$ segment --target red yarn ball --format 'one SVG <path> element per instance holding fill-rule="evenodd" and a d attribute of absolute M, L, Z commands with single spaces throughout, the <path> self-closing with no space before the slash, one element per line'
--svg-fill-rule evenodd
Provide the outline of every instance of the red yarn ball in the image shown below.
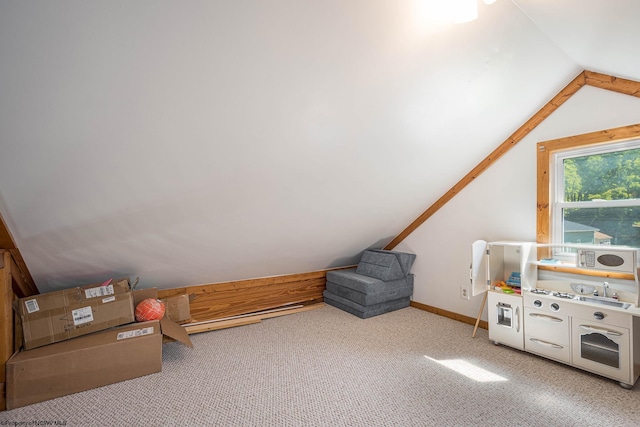
<path fill-rule="evenodd" d="M 149 298 L 144 300 L 138 304 L 135 310 L 135 317 L 137 321 L 142 322 L 142 321 L 159 320 L 164 316 L 165 312 L 165 306 L 163 302 L 157 299 Z"/>

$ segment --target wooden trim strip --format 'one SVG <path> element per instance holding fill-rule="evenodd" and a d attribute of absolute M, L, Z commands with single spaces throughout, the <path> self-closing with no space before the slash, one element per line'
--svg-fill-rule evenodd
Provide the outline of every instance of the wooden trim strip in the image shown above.
<path fill-rule="evenodd" d="M 567 149 L 599 144 L 605 144 L 613 142 L 621 142 L 638 138 L 640 134 L 640 123 L 631 125 L 614 128 L 561 138 L 540 142 L 537 144 L 539 152 L 551 153 Z"/>
<path fill-rule="evenodd" d="M 549 198 L 550 184 L 550 164 L 549 159 L 550 153 L 542 143 L 537 143 L 537 183 L 536 192 L 537 192 L 536 239 L 537 243 L 550 243 L 550 232 L 549 228 L 550 220 L 550 202 Z M 538 255 L 543 258 L 550 256 L 550 248 L 538 248 Z"/>
<path fill-rule="evenodd" d="M 15 249 L 16 247 L 14 240 L 1 214 L 0 215 L 0 249 Z"/>
<path fill-rule="evenodd" d="M 16 294 L 20 298 L 38 294 L 40 293 L 35 283 L 19 250 L 17 248 L 13 249 L 9 249 L 9 251 L 15 264 L 15 270 L 13 270 L 14 276 L 19 275 L 23 285 L 19 288 L 21 292 Z"/>
<path fill-rule="evenodd" d="M 538 265 L 536 269 L 541 270 L 552 271 L 560 273 L 566 273 L 577 274 L 585 276 L 597 277 L 613 279 L 630 280 L 636 279 L 633 273 L 625 273 L 597 270 L 581 269 L 573 267 L 568 267 L 548 265 Z"/>
<path fill-rule="evenodd" d="M 34 281 L 19 250 L 16 245 L 12 235 L 7 226 L 0 212 L 0 249 L 8 250 L 11 254 L 18 268 L 12 272 L 15 275 L 21 275 L 21 277 L 25 283 L 19 290 L 26 292 L 24 295 L 19 295 L 20 297 L 33 295 L 39 293 Z"/>
<path fill-rule="evenodd" d="M 253 324 L 261 323 L 261 318 L 239 318 L 237 319 L 233 319 L 212 323 L 205 323 L 197 325 L 185 326 L 185 329 L 189 335 L 197 333 L 206 332 L 216 330 L 224 329 L 233 327 L 242 326 Z"/>
<path fill-rule="evenodd" d="M 292 305 L 287 307 L 283 307 L 274 309 L 251 313 L 243 314 L 238 315 L 229 317 L 197 322 L 191 322 L 181 325 L 185 327 L 201 325 L 202 324 L 208 324 L 249 317 L 260 315 L 261 316 L 265 316 L 269 314 L 276 314 L 281 312 L 304 307 L 303 305 Z"/>
<path fill-rule="evenodd" d="M 13 257 L 11 257 L 11 275 L 13 283 L 13 290 L 16 296 L 19 298 L 30 296 L 39 293 L 37 289 L 33 289 L 28 281 L 23 277 L 22 273 L 22 269 L 18 266 Z"/>
<path fill-rule="evenodd" d="M 233 327 L 259 323 L 266 319 L 288 315 L 311 310 L 323 307 L 325 303 L 323 303 L 304 306 L 297 306 L 292 308 L 275 311 L 269 311 L 262 313 L 257 313 L 249 315 L 241 315 L 236 318 L 219 320 L 214 320 L 207 322 L 200 322 L 197 324 L 191 324 L 183 325 L 189 335 L 197 333 L 223 329 Z"/>
<path fill-rule="evenodd" d="M 460 314 L 424 304 L 413 301 L 411 301 L 409 306 L 425 311 L 445 317 L 468 324 L 474 326 L 478 319 L 467 316 L 461 315 Z M 485 329 L 488 329 L 488 323 L 482 320 L 478 322 L 478 327 Z"/>
<path fill-rule="evenodd" d="M 584 71 L 586 84 L 592 86 L 636 97 L 640 97 L 640 82 L 616 77 L 590 71 Z"/>
<path fill-rule="evenodd" d="M 11 257 L 9 251 L 0 251 L 0 255 L 3 259 L 3 268 L 0 269 L 0 365 L 0 383 L 5 383 L 5 366 L 6 362 L 11 356 L 13 352 L 14 337 L 13 333 L 14 323 L 14 314 L 12 306 L 13 300 L 13 296 L 11 272 Z"/>
<path fill-rule="evenodd" d="M 414 231 L 470 183 L 525 137 L 542 122 L 554 112 L 586 84 L 585 72 L 582 72 L 576 77 L 535 114 L 466 175 L 396 237 L 384 248 L 390 251 L 410 234 Z"/>

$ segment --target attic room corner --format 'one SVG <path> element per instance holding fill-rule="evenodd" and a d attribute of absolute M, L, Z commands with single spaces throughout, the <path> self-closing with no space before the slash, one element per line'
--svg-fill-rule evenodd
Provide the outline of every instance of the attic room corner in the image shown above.
<path fill-rule="evenodd" d="M 635 150 L 612 169 L 582 167 L 596 156 L 598 166 L 640 144 L 640 2 L 500 0 L 304 1 L 162 1 L 33 2 L 2 0 L 0 12 L 0 422 L 45 421 L 58 414 L 78 424 L 116 425 L 124 419 L 138 425 L 495 425 L 501 409 L 508 424 L 573 425 L 640 423 L 630 408 L 640 363 L 638 271 L 627 271 L 639 231 Z M 553 322 L 559 343 L 533 335 L 543 328 L 529 318 L 529 333 L 524 331 L 525 296 L 542 321 Z M 513 261 L 497 278 L 473 270 L 474 258 L 495 262 L 502 255 Z M 568 259 L 579 260 L 583 257 L 587 279 L 567 285 Z M 545 404 L 549 399 L 570 406 L 576 394 L 594 411 L 560 411 Z M 534 299 L 517 285 L 541 280 L 550 292 Z M 583 330 L 610 321 L 612 336 L 583 338 Z M 608 254 L 575 246 L 565 253 L 551 245 L 559 243 L 607 246 Z M 109 405 L 88 404 L 96 416 L 78 407 L 85 396 L 101 396 Z M 486 382 L 460 374 L 455 366 L 489 374 Z M 585 212 L 615 212 L 615 227 Z M 188 399 L 174 404 L 165 394 L 177 390 Z M 142 400 L 134 384 L 155 388 Z M 608 182 L 610 187 L 585 190 L 587 182 Z M 106 411 L 121 397 L 116 419 Z M 552 292 L 576 295 L 559 303 Z M 460 390 L 476 390 L 475 397 L 462 399 Z M 496 334 L 496 324 L 517 335 Z"/>

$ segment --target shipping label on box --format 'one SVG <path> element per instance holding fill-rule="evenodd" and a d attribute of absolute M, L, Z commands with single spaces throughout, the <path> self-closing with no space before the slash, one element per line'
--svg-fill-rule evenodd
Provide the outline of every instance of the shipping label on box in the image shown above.
<path fill-rule="evenodd" d="M 133 338 L 141 336 L 153 334 L 156 330 L 152 327 L 146 327 L 148 328 L 143 328 L 125 331 L 118 333 L 117 338 L 117 340 L 121 340 L 126 339 Z"/>

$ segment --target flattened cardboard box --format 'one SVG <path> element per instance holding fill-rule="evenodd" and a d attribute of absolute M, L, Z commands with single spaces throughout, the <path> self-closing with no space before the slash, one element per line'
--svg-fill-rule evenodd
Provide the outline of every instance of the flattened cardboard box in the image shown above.
<path fill-rule="evenodd" d="M 127 325 L 34 349 L 15 353 L 6 364 L 6 401 L 7 409 L 12 409 L 70 394 L 158 372 L 162 370 L 162 336 L 160 322 L 150 321 Z"/>
<path fill-rule="evenodd" d="M 30 349 L 84 335 L 135 321 L 134 314 L 133 298 L 127 279 L 118 279 L 106 286 L 95 284 L 52 292 L 19 299 L 16 308 L 22 323 L 24 348 Z"/>

